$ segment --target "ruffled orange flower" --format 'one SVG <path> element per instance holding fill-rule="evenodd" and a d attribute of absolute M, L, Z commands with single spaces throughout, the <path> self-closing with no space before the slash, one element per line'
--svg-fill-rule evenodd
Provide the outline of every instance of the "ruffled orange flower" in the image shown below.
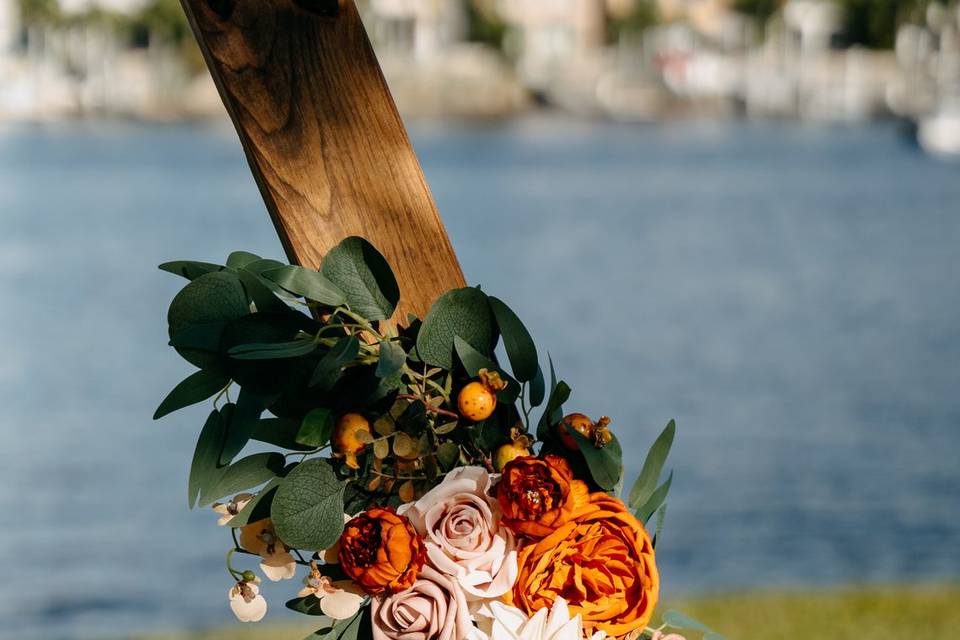
<path fill-rule="evenodd" d="M 542 459 L 530 456 L 516 458 L 505 465 L 497 489 L 497 497 L 503 512 L 502 522 L 516 533 L 533 538 L 541 538 L 549 535 L 572 518 L 576 512 L 589 502 L 589 490 L 583 481 L 574 479 L 572 470 L 566 460 L 559 456 L 548 455 Z"/>
<path fill-rule="evenodd" d="M 571 616 L 581 614 L 587 637 L 597 631 L 603 631 L 609 636 L 623 638 L 644 628 L 650 620 L 658 599 L 659 581 L 651 540 L 640 522 L 628 511 L 621 501 L 602 493 L 590 494 L 589 504 L 579 511 L 573 519 L 539 541 L 531 541 L 519 551 L 519 575 L 513 590 L 505 599 L 530 615 L 542 608 L 550 608 L 557 596 L 567 600 Z"/>
<path fill-rule="evenodd" d="M 395 593 L 410 587 L 414 582 L 425 560 L 425 547 L 422 539 L 407 518 L 396 513 L 393 508 L 374 507 L 348 521 L 340 538 L 338 558 L 344 572 L 369 594 L 376 594 L 386 591 Z"/>

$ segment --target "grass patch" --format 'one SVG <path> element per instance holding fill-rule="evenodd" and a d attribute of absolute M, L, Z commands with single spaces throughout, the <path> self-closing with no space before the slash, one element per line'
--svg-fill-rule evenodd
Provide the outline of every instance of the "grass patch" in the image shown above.
<path fill-rule="evenodd" d="M 797 590 L 740 592 L 672 600 L 665 603 L 663 609 L 676 608 L 704 622 L 731 640 L 902 640 L 909 638 L 928 640 L 955 640 L 960 629 L 960 586 L 905 586 L 901 588 L 831 589 L 815 593 Z M 143 640 L 301 640 L 317 626 L 243 625 L 217 631 L 143 637 Z M 694 640 L 699 636 L 691 633 L 688 640 Z"/>

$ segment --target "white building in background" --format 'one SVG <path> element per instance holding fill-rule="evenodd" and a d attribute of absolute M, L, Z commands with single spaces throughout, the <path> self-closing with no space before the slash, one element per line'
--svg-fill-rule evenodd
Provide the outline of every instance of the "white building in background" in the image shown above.
<path fill-rule="evenodd" d="M 371 0 L 370 9 L 374 22 L 375 35 L 379 44 L 386 49 L 410 54 L 419 62 L 429 62 L 465 39 L 467 24 L 466 9 L 462 0 Z"/>
<path fill-rule="evenodd" d="M 10 54 L 14 48 L 18 40 L 19 34 L 19 17 L 15 7 L 13 0 L 3 0 L 0 4 L 0 61 L 5 56 Z"/>
<path fill-rule="evenodd" d="M 93 9 L 101 9 L 114 12 L 126 14 L 131 14 L 142 8 L 146 4 L 147 0 L 59 0 L 60 7 L 65 14 L 79 14 L 84 13 Z"/>

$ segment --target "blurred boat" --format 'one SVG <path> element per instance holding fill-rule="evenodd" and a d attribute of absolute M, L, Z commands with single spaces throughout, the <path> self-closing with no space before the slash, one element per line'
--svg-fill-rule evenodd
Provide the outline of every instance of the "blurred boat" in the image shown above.
<path fill-rule="evenodd" d="M 917 128 L 917 140 L 920 146 L 927 152 L 935 155 L 960 157 L 960 99 L 942 102 L 936 112 L 919 120 Z"/>

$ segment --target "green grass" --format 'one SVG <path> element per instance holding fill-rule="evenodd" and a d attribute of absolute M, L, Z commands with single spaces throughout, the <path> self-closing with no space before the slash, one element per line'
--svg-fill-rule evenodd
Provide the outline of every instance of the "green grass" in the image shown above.
<path fill-rule="evenodd" d="M 864 589 L 830 589 L 814 593 L 807 590 L 744 592 L 698 597 L 667 602 L 663 608 L 676 608 L 721 632 L 730 640 L 954 640 L 960 637 L 960 586 L 906 586 Z M 228 629 L 167 636 L 149 636 L 142 640 L 300 640 L 314 629 L 310 626 L 244 625 L 238 624 Z M 688 640 L 695 640 L 699 635 L 690 632 Z"/>

